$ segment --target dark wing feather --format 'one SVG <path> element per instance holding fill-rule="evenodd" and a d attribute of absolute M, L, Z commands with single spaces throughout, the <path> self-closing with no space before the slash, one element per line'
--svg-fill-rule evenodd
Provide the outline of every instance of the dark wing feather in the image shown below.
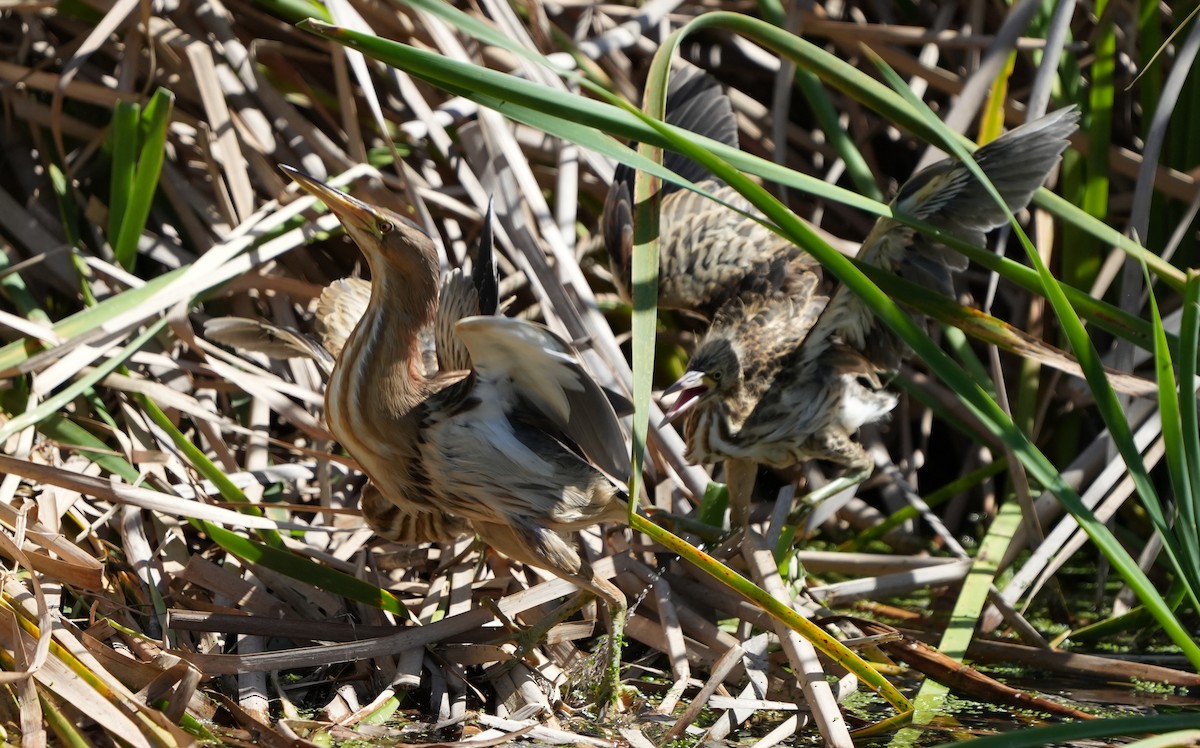
<path fill-rule="evenodd" d="M 498 307 L 498 282 L 494 254 L 492 223 L 494 215 L 490 198 L 473 260 L 469 278 L 462 268 L 455 268 L 446 275 L 439 290 L 439 302 L 435 317 L 434 331 L 436 358 L 439 371 L 453 371 L 470 369 L 472 364 L 469 353 L 457 334 L 455 326 L 460 319 L 480 315 L 488 316 L 496 314 Z"/>
<path fill-rule="evenodd" d="M 971 172 L 960 162 L 947 160 L 932 165 L 911 178 L 899 191 L 892 207 L 981 246 L 985 233 L 1007 222 L 1005 213 Z M 1066 108 L 1014 129 L 978 149 L 973 157 L 1001 195 L 1011 212 L 1023 209 L 1054 167 L 1068 144 L 1067 138 L 1075 129 L 1080 115 L 1072 108 Z M 966 257 L 890 218 L 880 218 L 860 249 L 859 261 L 890 271 L 942 294 L 953 296 L 953 274 L 967 267 Z M 807 356 L 818 357 L 836 337 L 864 355 L 883 371 L 897 367 L 906 349 L 890 330 L 882 327 L 860 298 L 844 288 L 839 288 L 806 342 Z"/>
<path fill-rule="evenodd" d="M 490 197 L 481 230 L 471 273 L 471 278 L 478 297 L 478 314 L 488 316 L 497 314 L 499 305 L 499 289 L 494 252 L 494 235 L 493 230 L 494 212 L 493 201 Z"/>

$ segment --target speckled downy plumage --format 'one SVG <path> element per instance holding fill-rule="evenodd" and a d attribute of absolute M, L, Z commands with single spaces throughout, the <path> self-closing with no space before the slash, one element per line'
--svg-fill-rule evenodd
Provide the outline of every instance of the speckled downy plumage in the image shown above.
<path fill-rule="evenodd" d="M 751 215 L 758 213 L 747 200 L 691 159 L 667 151 L 663 165 L 729 205 L 723 205 L 671 183 L 664 183 L 661 209 L 658 301 L 659 307 L 693 312 L 710 320 L 730 301 L 769 297 L 787 298 L 810 289 L 809 274 L 820 269 L 812 257 L 738 210 Z M 714 79 L 691 68 L 675 72 L 667 98 L 667 122 L 736 148 L 738 144 L 737 123 L 728 98 Z M 633 232 L 633 184 L 636 173 L 631 167 L 617 166 L 602 218 L 602 230 L 616 285 L 623 298 L 629 299 Z"/>
<path fill-rule="evenodd" d="M 796 285 L 792 297 L 758 296 L 724 305 L 689 363 L 687 373 L 667 391 L 679 395 L 666 417 L 670 421 L 684 416 L 689 459 L 702 463 L 726 458 L 746 460 L 784 468 L 809 459 L 826 460 L 857 472 L 870 470 L 872 461 L 854 437 L 860 426 L 886 418 L 898 399 L 884 388 L 884 379 L 896 368 L 907 349 L 855 294 L 840 286 L 828 301 L 819 295 L 815 280 Z M 891 207 L 976 244 L 982 244 L 985 233 L 1007 221 L 1005 214 L 963 164 L 948 159 L 919 172 L 901 188 Z M 1016 129 L 977 150 L 975 159 L 1013 212 L 1024 208 L 1058 161 L 1079 116 L 1067 108 Z M 881 218 L 863 243 L 857 258 L 947 295 L 953 295 L 953 274 L 965 268 L 967 259 L 893 219 Z M 664 254 L 679 251 L 676 246 L 663 246 Z"/>

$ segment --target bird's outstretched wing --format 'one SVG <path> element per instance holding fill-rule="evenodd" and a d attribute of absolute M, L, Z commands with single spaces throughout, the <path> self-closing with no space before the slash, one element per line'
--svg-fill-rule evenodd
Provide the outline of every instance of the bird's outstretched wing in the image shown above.
<path fill-rule="evenodd" d="M 273 325 L 264 321 L 238 317 L 223 317 L 207 320 L 204 325 L 206 337 L 216 342 L 282 359 L 304 357 L 312 358 L 321 368 L 326 376 L 331 372 L 335 359 L 322 344 L 301 332 L 289 328 Z"/>
<path fill-rule="evenodd" d="M 1073 107 L 1066 107 L 1011 130 L 977 149 L 972 157 L 1003 198 L 1010 212 L 1019 211 L 1027 205 L 1066 149 L 1069 136 L 1076 130 L 1080 115 Z M 907 213 L 968 239 L 977 240 L 980 235 L 1008 222 L 1004 212 L 984 187 L 961 162 L 947 159 L 932 165 L 911 178 L 902 187 L 893 202 L 898 211 Z"/>
<path fill-rule="evenodd" d="M 336 360 L 349 336 L 364 314 L 370 299 L 371 289 L 370 282 L 361 278 L 349 277 L 336 280 L 323 290 L 318 300 L 315 313 L 318 329 L 325 347 Z"/>
<path fill-rule="evenodd" d="M 457 371 L 471 368 L 472 361 L 467 349 L 459 338 L 455 328 L 458 321 L 471 316 L 491 316 L 496 314 L 498 307 L 498 285 L 492 226 L 494 215 L 490 199 L 469 276 L 460 268 L 451 269 L 442 282 L 434 327 L 435 346 L 439 371 Z"/>
<path fill-rule="evenodd" d="M 500 317 L 475 316 L 458 321 L 456 332 L 468 349 L 476 372 L 481 379 L 499 383 L 510 381 L 518 397 L 534 405 L 571 440 L 603 471 L 622 480 L 627 479 L 630 465 L 623 434 L 612 405 L 602 389 L 583 368 L 570 345 L 541 325 L 529 321 Z"/>
<path fill-rule="evenodd" d="M 914 217 L 975 244 L 983 245 L 985 233 L 1006 223 L 1006 214 L 964 164 L 949 158 L 920 171 L 903 185 L 892 203 L 893 211 Z M 1080 117 L 1070 106 L 1017 128 L 978 149 L 972 156 L 1013 213 L 1024 208 L 1058 162 Z M 953 274 L 966 268 L 966 257 L 892 219 L 880 218 L 862 245 L 857 259 L 866 264 L 879 267 L 944 295 L 954 296 Z M 883 371 L 896 368 L 905 348 L 889 329 L 885 329 L 857 295 L 843 287 L 838 289 L 805 343 L 807 355 L 817 357 L 835 337 L 865 356 Z"/>

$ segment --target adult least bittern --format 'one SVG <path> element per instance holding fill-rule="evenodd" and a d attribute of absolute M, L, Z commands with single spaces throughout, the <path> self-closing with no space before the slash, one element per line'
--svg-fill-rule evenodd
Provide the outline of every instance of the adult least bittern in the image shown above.
<path fill-rule="evenodd" d="M 206 334 L 213 340 L 278 358 L 308 357 L 313 359 L 328 379 L 347 340 L 367 310 L 371 294 L 371 282 L 357 277 L 337 279 L 323 290 L 317 302 L 315 315 L 320 341 L 298 331 L 258 320 L 235 317 L 213 318 L 205 324 Z M 455 330 L 455 324 L 465 317 L 496 314 L 499 306 L 492 226 L 493 210 L 489 201 L 469 274 L 456 267 L 443 277 L 438 294 L 437 313 L 433 324 L 418 333 L 424 371 L 428 376 L 440 372 L 470 369 L 470 356 Z M 415 544 L 451 541 L 473 531 L 465 519 L 442 512 L 432 512 L 423 504 L 399 503 L 387 500 L 373 484 L 368 483 L 361 492 L 360 505 L 368 525 L 380 536 L 398 543 Z"/>
<path fill-rule="evenodd" d="M 702 463 L 720 458 L 785 467 L 810 459 L 826 460 L 850 469 L 859 480 L 871 471 L 871 459 L 854 437 L 859 427 L 884 419 L 898 399 L 883 388 L 883 378 L 896 368 L 905 349 L 899 339 L 879 321 L 859 297 L 842 286 L 828 301 L 814 294 L 763 298 L 723 306 L 681 378 L 665 392 L 679 395 L 665 417 L 669 422 L 684 416 L 688 458 Z M 982 244 L 984 233 L 1008 221 L 1005 213 L 963 163 L 947 159 L 917 173 L 900 190 L 890 207 L 973 243 Z M 974 158 L 1012 212 L 1024 208 L 1058 162 L 1079 115 L 1066 108 L 1008 132 L 975 152 Z M 967 259 L 896 220 L 881 217 L 863 243 L 857 259 L 920 283 L 938 293 L 953 294 L 953 273 L 966 268 Z"/>
<path fill-rule="evenodd" d="M 427 373 L 420 359 L 418 331 L 437 320 L 438 258 L 431 238 L 415 224 L 388 209 L 361 201 L 291 168 L 283 167 L 293 180 L 327 204 L 365 256 L 372 273 L 371 294 L 365 311 L 337 358 L 326 392 L 326 417 L 332 432 L 369 475 L 381 498 L 407 512 L 416 509 L 464 518 L 486 544 L 514 559 L 547 570 L 598 595 L 610 610 L 609 654 L 602 693 L 615 695 L 619 681 L 619 651 L 626 601 L 618 588 L 592 570 L 562 534 L 625 517 L 625 494 L 609 476 L 624 480 L 630 468 L 623 435 L 609 398 L 583 369 L 571 347 L 544 327 L 528 321 L 476 315 L 457 321 L 452 329 L 472 364 L 470 369 Z"/>

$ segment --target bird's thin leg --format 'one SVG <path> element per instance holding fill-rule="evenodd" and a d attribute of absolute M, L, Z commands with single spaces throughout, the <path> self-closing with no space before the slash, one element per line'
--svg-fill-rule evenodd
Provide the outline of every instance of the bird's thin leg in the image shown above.
<path fill-rule="evenodd" d="M 735 530 L 747 527 L 749 523 L 750 507 L 758 469 L 757 463 L 747 460 L 730 458 L 725 460 L 725 480 L 730 498 L 730 527 Z"/>
<path fill-rule="evenodd" d="M 504 524 L 476 523 L 476 531 L 488 544 L 511 558 L 538 566 L 593 593 L 609 608 L 609 632 L 604 673 L 601 681 L 597 703 L 606 708 L 617 703 L 624 694 L 620 686 L 621 652 L 627 606 L 625 596 L 615 584 L 597 574 L 566 540 L 554 531 L 525 523 Z"/>
<path fill-rule="evenodd" d="M 596 574 L 588 564 L 584 563 L 574 580 L 583 583 L 603 601 L 608 609 L 608 638 L 606 644 L 606 659 L 598 701 L 604 710 L 615 705 L 620 709 L 625 690 L 621 683 L 622 650 L 624 642 L 624 632 L 628 607 L 624 593 L 613 583 Z"/>

